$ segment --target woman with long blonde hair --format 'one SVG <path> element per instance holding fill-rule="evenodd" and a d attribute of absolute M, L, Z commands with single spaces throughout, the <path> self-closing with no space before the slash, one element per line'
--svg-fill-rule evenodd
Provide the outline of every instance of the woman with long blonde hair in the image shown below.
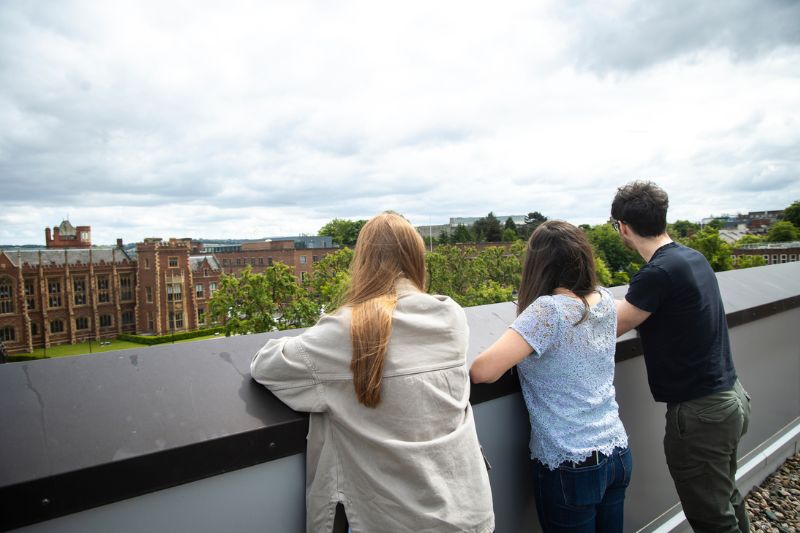
<path fill-rule="evenodd" d="M 310 412 L 307 458 L 307 532 L 332 531 L 337 504 L 343 506 L 352 532 L 392 531 L 489 532 L 495 527 L 488 477 L 477 439 L 469 397 L 469 378 L 466 362 L 468 330 L 463 310 L 449 298 L 425 294 L 425 251 L 421 235 L 400 215 L 387 211 L 371 219 L 360 231 L 351 266 L 351 280 L 342 306 L 299 336 L 271 340 L 255 355 L 250 374 L 293 409 Z"/>

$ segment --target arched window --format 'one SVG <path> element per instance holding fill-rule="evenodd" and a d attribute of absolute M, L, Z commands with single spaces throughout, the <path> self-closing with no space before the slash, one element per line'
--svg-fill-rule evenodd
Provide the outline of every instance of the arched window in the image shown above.
<path fill-rule="evenodd" d="M 10 326 L 7 326 L 0 329 L 0 341 L 6 342 L 7 341 L 15 341 L 15 332 L 14 328 Z"/>
<path fill-rule="evenodd" d="M 7 277 L 0 279 L 0 314 L 8 314 L 14 312 L 14 283 L 12 279 Z"/>

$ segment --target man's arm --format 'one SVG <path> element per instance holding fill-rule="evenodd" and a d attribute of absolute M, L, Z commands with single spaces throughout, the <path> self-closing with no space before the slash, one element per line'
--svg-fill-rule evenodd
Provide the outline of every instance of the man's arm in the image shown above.
<path fill-rule="evenodd" d="M 637 327 L 651 315 L 651 312 L 645 311 L 631 304 L 626 300 L 616 300 L 617 316 L 617 337 Z"/>

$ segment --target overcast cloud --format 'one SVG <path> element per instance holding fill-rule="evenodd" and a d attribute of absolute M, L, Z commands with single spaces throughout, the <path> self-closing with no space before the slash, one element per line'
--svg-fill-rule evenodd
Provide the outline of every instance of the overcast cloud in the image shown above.
<path fill-rule="evenodd" d="M 401 211 L 416 224 L 443 223 L 450 217 L 541 212 L 551 218 L 594 224 L 606 221 L 615 187 L 637 178 L 655 179 L 671 194 L 670 220 L 785 207 L 800 194 L 800 2 L 774 0 L 597 2 L 288 2 L 127 2 L 3 0 L 0 13 L 0 244 L 43 244 L 43 230 L 67 217 L 76 225 L 91 224 L 96 244 L 159 237 L 252 238 L 315 232 L 331 218 L 366 218 L 386 208 Z"/>

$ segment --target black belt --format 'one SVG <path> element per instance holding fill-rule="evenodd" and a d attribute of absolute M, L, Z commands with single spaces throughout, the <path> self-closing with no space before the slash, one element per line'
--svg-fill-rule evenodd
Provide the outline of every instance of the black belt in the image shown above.
<path fill-rule="evenodd" d="M 589 457 L 580 462 L 565 461 L 558 466 L 558 468 L 579 468 L 598 465 L 609 456 L 597 451 L 593 451 Z M 533 460 L 543 466 L 543 463 L 538 459 L 534 458 Z"/>
<path fill-rule="evenodd" d="M 598 464 L 608 456 L 595 450 L 589 457 L 582 461 L 577 463 L 569 461 L 563 463 L 559 466 L 563 466 L 573 468 L 578 468 L 590 466 L 594 466 Z"/>

